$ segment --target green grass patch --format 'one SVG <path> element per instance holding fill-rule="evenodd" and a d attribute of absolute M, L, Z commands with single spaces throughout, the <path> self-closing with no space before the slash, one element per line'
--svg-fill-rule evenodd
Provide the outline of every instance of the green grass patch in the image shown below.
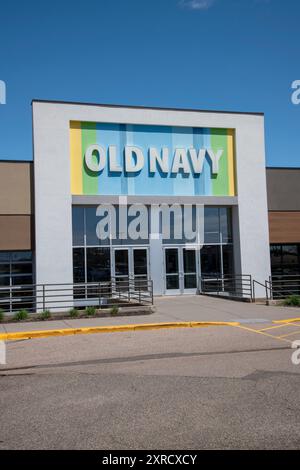
<path fill-rule="evenodd" d="M 110 310 L 110 314 L 113 315 L 117 315 L 119 311 L 119 307 L 117 305 L 113 305 Z"/>
<path fill-rule="evenodd" d="M 50 310 L 47 310 L 43 311 L 40 315 L 40 319 L 44 321 L 45 320 L 47 320 L 51 318 L 51 314 Z"/>
<path fill-rule="evenodd" d="M 0 309 L 0 322 L 4 321 L 5 317 L 5 314 L 3 309 Z"/>
<path fill-rule="evenodd" d="M 73 308 L 69 310 L 69 313 L 70 317 L 75 318 L 79 316 L 79 311 L 75 308 Z"/>
<path fill-rule="evenodd" d="M 95 316 L 97 312 L 96 308 L 93 306 L 89 306 L 85 308 L 85 313 L 89 316 Z"/>
<path fill-rule="evenodd" d="M 298 295 L 290 295 L 290 296 L 286 298 L 283 302 L 283 305 L 288 306 L 300 306 L 300 296 Z"/>
<path fill-rule="evenodd" d="M 27 310 L 26 309 L 22 309 L 18 311 L 14 316 L 14 320 L 21 321 L 28 319 L 28 317 L 29 315 Z"/>

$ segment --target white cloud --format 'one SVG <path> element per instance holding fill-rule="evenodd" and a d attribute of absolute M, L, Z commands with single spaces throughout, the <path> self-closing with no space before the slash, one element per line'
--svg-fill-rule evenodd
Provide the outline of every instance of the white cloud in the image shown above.
<path fill-rule="evenodd" d="M 205 10 L 210 8 L 215 2 L 215 0 L 180 0 L 179 3 L 180 6 L 187 9 L 194 10 Z"/>

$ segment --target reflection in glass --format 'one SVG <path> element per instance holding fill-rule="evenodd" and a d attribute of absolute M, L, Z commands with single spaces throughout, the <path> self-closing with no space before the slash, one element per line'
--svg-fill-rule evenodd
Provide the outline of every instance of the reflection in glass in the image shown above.
<path fill-rule="evenodd" d="M 118 276 L 128 276 L 129 274 L 128 249 L 121 249 L 119 250 L 115 250 L 115 275 Z"/>
<path fill-rule="evenodd" d="M 166 278 L 166 289 L 168 290 L 175 289 L 179 289 L 179 276 L 177 275 L 167 275 Z"/>
<path fill-rule="evenodd" d="M 96 230 L 98 221 L 100 220 L 99 217 L 96 217 L 96 210 L 97 210 L 96 206 L 94 207 L 86 207 L 85 210 L 86 233 L 86 245 L 92 246 L 95 245 L 100 245 L 100 241 L 97 236 Z M 101 245 L 109 243 L 109 240 L 101 240 Z"/>
<path fill-rule="evenodd" d="M 85 272 L 84 265 L 85 267 L 84 258 L 84 248 L 74 248 L 73 251 L 73 277 L 74 283 L 84 283 L 85 281 Z"/>
<path fill-rule="evenodd" d="M 178 250 L 176 249 L 171 248 L 165 250 L 166 269 L 166 273 L 169 274 L 173 274 L 178 273 Z"/>
<path fill-rule="evenodd" d="M 134 249 L 133 256 L 134 254 L 134 274 L 135 276 L 139 276 L 143 275 L 147 276 L 147 250 L 145 249 Z"/>
<path fill-rule="evenodd" d="M 222 270 L 221 269 L 220 250 L 220 246 L 216 245 L 205 245 L 201 250 L 201 273 L 207 275 L 216 276 L 220 276 Z"/>
<path fill-rule="evenodd" d="M 197 287 L 197 278 L 196 274 L 185 274 L 184 279 L 184 288 L 187 289 L 196 289 Z"/>
<path fill-rule="evenodd" d="M 183 249 L 183 254 L 184 272 L 187 273 L 196 273 L 196 253 L 194 249 Z"/>
<path fill-rule="evenodd" d="M 234 271 L 233 256 L 233 246 L 231 245 L 224 245 L 222 246 L 223 254 L 223 271 L 224 275 L 233 275 Z"/>
<path fill-rule="evenodd" d="M 87 282 L 105 282 L 110 280 L 110 248 L 99 248 L 86 248 L 87 266 Z"/>
<path fill-rule="evenodd" d="M 73 246 L 80 246 L 84 245 L 84 209 L 83 207 L 79 207 L 73 206 L 72 209 L 72 220 L 73 242 Z"/>

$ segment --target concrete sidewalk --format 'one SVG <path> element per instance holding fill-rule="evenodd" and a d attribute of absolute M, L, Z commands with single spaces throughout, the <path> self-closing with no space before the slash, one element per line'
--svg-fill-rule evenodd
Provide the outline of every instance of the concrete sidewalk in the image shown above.
<path fill-rule="evenodd" d="M 46 330 L 108 326 L 153 323 L 158 323 L 188 321 L 215 321 L 228 322 L 237 321 L 243 323 L 269 323 L 274 320 L 281 320 L 292 318 L 300 317 L 300 308 L 270 306 L 258 305 L 215 298 L 204 296 L 196 296 L 181 296 L 159 297 L 155 298 L 154 303 L 156 310 L 153 314 L 145 315 L 96 318 L 72 319 L 16 323 L 6 323 L 0 324 L 0 333 Z"/>

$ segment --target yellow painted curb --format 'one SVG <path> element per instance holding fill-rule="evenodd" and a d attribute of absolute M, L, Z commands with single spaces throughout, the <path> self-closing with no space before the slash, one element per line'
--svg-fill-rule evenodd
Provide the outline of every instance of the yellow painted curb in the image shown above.
<path fill-rule="evenodd" d="M 276 320 L 275 322 L 275 320 L 271 323 L 285 323 L 300 322 L 300 318 L 299 317 L 297 318 L 293 318 L 281 320 Z"/>
<path fill-rule="evenodd" d="M 133 331 L 150 330 L 174 328 L 195 328 L 213 326 L 238 326 L 239 322 L 206 322 L 178 322 L 143 324 L 122 325 L 93 327 L 73 328 L 50 330 L 20 332 L 2 333 L 0 335 L 0 340 L 8 341 L 13 340 L 27 339 L 48 337 L 55 336 L 64 336 L 80 334 L 86 334 L 107 333 Z"/>

